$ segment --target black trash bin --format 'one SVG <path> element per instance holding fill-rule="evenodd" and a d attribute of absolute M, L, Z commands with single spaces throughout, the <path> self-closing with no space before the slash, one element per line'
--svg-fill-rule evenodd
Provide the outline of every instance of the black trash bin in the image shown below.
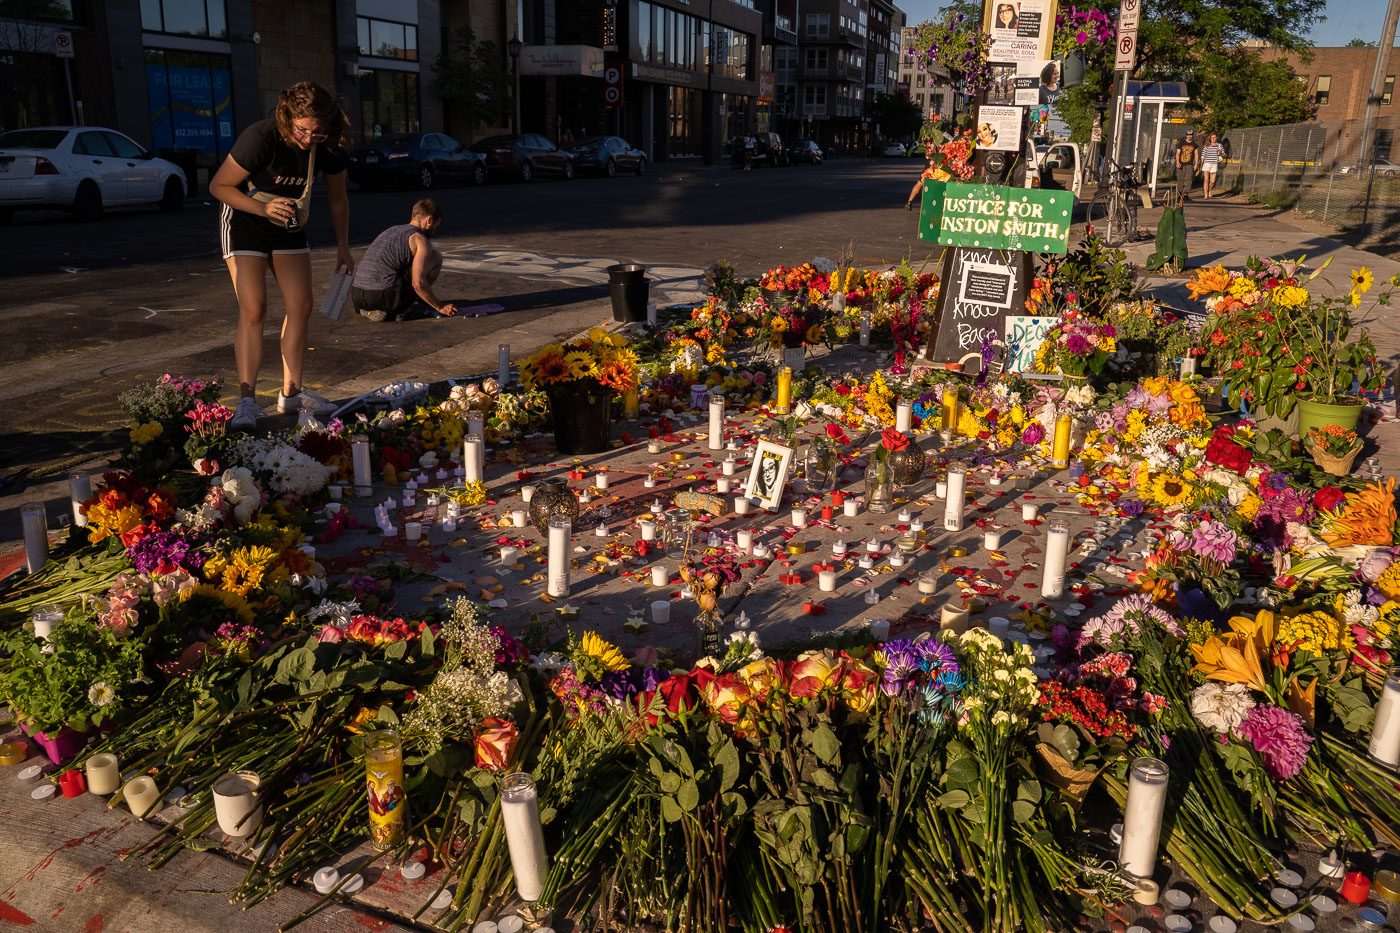
<path fill-rule="evenodd" d="M 649 285 L 645 276 L 647 267 L 641 264 L 625 263 L 608 267 L 610 293 L 615 321 L 623 323 L 645 322 L 647 318 L 647 308 L 649 293 Z"/>

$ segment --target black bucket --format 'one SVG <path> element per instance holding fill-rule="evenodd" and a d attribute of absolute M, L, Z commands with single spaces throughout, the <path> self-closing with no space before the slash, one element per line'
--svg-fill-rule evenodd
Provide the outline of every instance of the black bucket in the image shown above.
<path fill-rule="evenodd" d="M 649 285 L 645 277 L 647 266 L 628 262 L 608 267 L 610 293 L 615 321 L 622 323 L 646 322 L 649 291 Z"/>
<path fill-rule="evenodd" d="M 557 448 L 560 454 L 569 455 L 600 453 L 610 450 L 611 432 L 611 395 L 600 391 L 596 394 L 548 392 Z"/>

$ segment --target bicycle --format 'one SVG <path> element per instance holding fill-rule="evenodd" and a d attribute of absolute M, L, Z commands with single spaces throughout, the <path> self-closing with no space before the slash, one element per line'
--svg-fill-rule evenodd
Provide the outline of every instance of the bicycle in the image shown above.
<path fill-rule="evenodd" d="M 1086 230 L 1097 235 L 1109 246 L 1117 247 L 1135 235 L 1137 226 L 1137 190 L 1141 184 L 1137 165 L 1121 165 L 1110 157 L 1106 157 L 1108 185 L 1100 188 L 1090 203 L 1086 213 Z"/>

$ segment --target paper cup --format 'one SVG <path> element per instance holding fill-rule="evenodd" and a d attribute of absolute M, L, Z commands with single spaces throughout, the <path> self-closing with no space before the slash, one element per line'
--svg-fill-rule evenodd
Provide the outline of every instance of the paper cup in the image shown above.
<path fill-rule="evenodd" d="M 248 836 L 255 832 L 262 820 L 264 813 L 261 801 L 260 789 L 261 779 L 256 772 L 245 770 L 225 774 L 214 782 L 212 789 L 217 820 L 221 830 L 230 837 L 240 838 Z"/>

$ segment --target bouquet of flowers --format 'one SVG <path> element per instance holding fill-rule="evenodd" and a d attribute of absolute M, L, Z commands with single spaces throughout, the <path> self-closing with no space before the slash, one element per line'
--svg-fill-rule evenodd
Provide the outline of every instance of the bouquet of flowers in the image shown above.
<path fill-rule="evenodd" d="M 1098 375 L 1117 347 L 1116 328 L 1105 321 L 1086 316 L 1072 309 L 1066 312 L 1060 321 L 1046 335 L 1035 355 L 1036 371 L 1042 373 L 1061 373 L 1068 376 L 1085 377 Z"/>
<path fill-rule="evenodd" d="M 826 312 L 821 306 L 800 301 L 771 303 L 759 298 L 761 317 L 757 332 L 766 340 L 767 346 L 773 349 L 807 347 L 826 341 Z"/>
<path fill-rule="evenodd" d="M 216 455 L 226 446 L 228 438 L 226 426 L 233 416 L 232 410 L 216 402 L 211 403 L 200 400 L 185 416 L 190 422 L 189 433 L 184 444 L 184 451 L 200 474 L 209 476 L 219 472 L 223 469 Z"/>
<path fill-rule="evenodd" d="M 811 262 L 794 267 L 777 266 L 767 271 L 760 277 L 759 286 L 763 290 L 799 292 L 799 297 L 804 297 L 810 284 L 818 274 L 817 270 Z"/>
<path fill-rule="evenodd" d="M 593 328 L 586 335 L 563 344 L 548 344 L 521 364 L 521 379 L 526 388 L 561 394 L 595 394 L 601 391 L 619 394 L 639 388 L 639 363 L 635 353 L 627 345 L 627 338 L 619 333 L 609 334 L 601 328 Z"/>

